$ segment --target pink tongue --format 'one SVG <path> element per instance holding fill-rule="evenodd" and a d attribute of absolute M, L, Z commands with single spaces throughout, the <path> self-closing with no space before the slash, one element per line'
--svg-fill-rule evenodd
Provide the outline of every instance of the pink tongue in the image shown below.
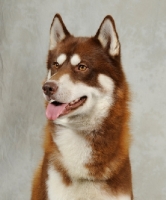
<path fill-rule="evenodd" d="M 57 106 L 54 105 L 49 103 L 46 110 L 46 117 L 50 120 L 56 120 L 60 115 L 61 114 L 62 114 L 65 109 L 65 108 L 67 104 L 64 104 Z"/>

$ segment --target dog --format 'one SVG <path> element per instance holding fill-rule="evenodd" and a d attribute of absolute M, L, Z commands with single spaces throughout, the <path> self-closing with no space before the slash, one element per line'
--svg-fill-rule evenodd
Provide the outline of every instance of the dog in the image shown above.
<path fill-rule="evenodd" d="M 129 91 L 127 82 L 122 68 L 119 37 L 118 36 L 113 18 L 109 15 L 104 18 L 95 36 L 91 37 L 75 37 L 69 33 L 60 15 L 56 14 L 52 22 L 50 30 L 50 41 L 47 64 L 47 75 L 42 88 L 46 103 L 46 116 L 48 119 L 45 129 L 44 148 L 44 154 L 43 159 L 38 169 L 35 174 L 33 182 L 31 200 L 133 200 L 131 170 L 129 154 L 130 140 L 130 135 L 128 123 L 130 114 L 128 109 L 129 97 Z"/>

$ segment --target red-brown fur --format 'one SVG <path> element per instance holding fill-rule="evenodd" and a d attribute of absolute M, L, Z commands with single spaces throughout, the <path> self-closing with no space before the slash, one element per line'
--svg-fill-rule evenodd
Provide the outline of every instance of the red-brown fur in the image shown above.
<path fill-rule="evenodd" d="M 128 85 L 122 70 L 120 54 L 116 56 L 112 57 L 107 53 L 107 49 L 103 49 L 97 38 L 99 31 L 99 29 L 95 37 L 89 38 L 76 38 L 71 36 L 63 24 L 67 36 L 63 42 L 59 44 L 55 50 L 49 51 L 48 58 L 47 68 L 51 69 L 51 64 L 59 54 L 64 53 L 68 56 L 72 56 L 75 51 L 84 59 L 88 54 L 89 58 L 87 64 L 91 66 L 95 66 L 95 68 L 92 67 L 86 74 L 78 74 L 72 70 L 68 61 L 66 61 L 56 77 L 56 79 L 66 73 L 70 74 L 73 82 L 77 82 L 78 78 L 82 81 L 86 82 L 87 85 L 101 87 L 98 83 L 96 74 L 104 74 L 112 78 L 115 84 L 114 95 L 114 105 L 110 108 L 109 115 L 104 120 L 100 128 L 91 132 L 91 134 L 84 134 L 84 136 L 92 148 L 92 159 L 86 165 L 89 171 L 89 175 L 93 177 L 93 181 L 103 181 L 103 188 L 108 192 L 113 192 L 115 195 L 121 192 L 125 194 L 130 194 L 132 199 L 131 167 L 130 166 L 129 155 L 130 137 L 128 123 L 130 115 L 128 109 L 129 96 Z M 31 200 L 47 200 L 46 187 L 45 182 L 47 178 L 47 169 L 49 162 L 53 163 L 56 170 L 62 175 L 64 184 L 68 186 L 73 183 L 70 176 L 62 164 L 59 160 L 60 153 L 58 148 L 54 142 L 52 136 L 53 132 L 56 132 L 56 126 L 52 121 L 48 121 L 45 129 L 44 148 L 44 158 L 34 178 L 32 194 Z M 112 21 L 115 29 L 114 20 L 110 17 Z M 54 74 L 56 69 L 52 69 Z"/>

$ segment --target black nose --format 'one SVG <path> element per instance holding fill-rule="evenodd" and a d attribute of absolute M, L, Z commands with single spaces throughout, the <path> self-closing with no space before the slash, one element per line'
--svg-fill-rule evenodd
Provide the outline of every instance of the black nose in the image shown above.
<path fill-rule="evenodd" d="M 44 92 L 47 96 L 49 96 L 53 95 L 56 91 L 58 87 L 57 87 L 56 83 L 52 82 L 46 82 L 43 86 L 42 88 Z"/>

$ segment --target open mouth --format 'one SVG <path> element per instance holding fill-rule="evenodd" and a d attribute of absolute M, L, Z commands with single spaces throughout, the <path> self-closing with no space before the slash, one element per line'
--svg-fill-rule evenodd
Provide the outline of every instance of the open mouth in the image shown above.
<path fill-rule="evenodd" d="M 75 110 L 84 104 L 87 98 L 88 97 L 84 96 L 82 97 L 81 97 L 69 103 L 63 103 L 51 100 L 51 101 L 48 105 L 46 111 L 46 117 L 50 120 L 55 120 L 60 116 L 66 115 L 67 114 L 74 110 Z"/>

